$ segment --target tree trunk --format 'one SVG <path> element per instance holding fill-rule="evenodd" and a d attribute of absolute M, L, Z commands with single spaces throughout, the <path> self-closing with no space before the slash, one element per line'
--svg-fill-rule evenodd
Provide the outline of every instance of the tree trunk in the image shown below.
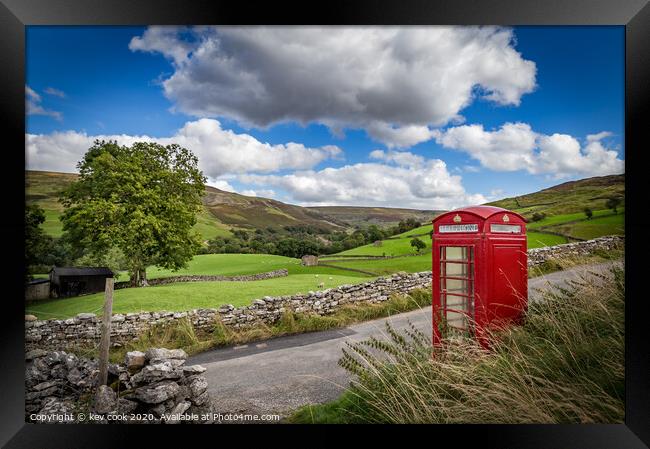
<path fill-rule="evenodd" d="M 149 285 L 147 281 L 146 274 L 146 268 L 138 270 L 139 276 L 139 284 L 141 287 L 145 287 Z"/>
<path fill-rule="evenodd" d="M 138 270 L 133 270 L 135 271 L 130 272 L 130 286 L 133 287 L 137 287 L 138 285 Z"/>

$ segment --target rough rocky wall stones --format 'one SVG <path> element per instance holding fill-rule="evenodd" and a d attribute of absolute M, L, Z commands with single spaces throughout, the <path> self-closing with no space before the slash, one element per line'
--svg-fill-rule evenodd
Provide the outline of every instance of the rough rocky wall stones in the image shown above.
<path fill-rule="evenodd" d="M 314 255 L 304 255 L 301 259 L 302 265 L 305 266 L 314 266 L 318 265 L 318 257 Z"/>
<path fill-rule="evenodd" d="M 228 276 L 216 275 L 188 275 L 172 276 L 168 277 L 151 279 L 147 281 L 149 286 L 162 285 L 181 282 L 195 282 L 218 281 L 223 281 L 242 282 L 269 279 L 288 276 L 288 269 L 279 269 L 274 271 L 245 275 Z M 123 281 L 115 284 L 115 289 L 126 288 L 130 287 L 130 281 Z"/>
<path fill-rule="evenodd" d="M 78 413 L 109 415 L 124 414 L 131 421 L 176 423 L 180 415 L 194 413 L 204 413 L 210 410 L 207 380 L 201 375 L 206 369 L 199 365 L 185 366 L 187 353 L 177 349 L 152 348 L 143 353 L 136 351 L 127 353 L 124 364 L 110 364 L 109 369 L 109 386 L 98 386 L 98 360 L 84 358 L 61 351 L 48 352 L 40 349 L 29 351 L 26 355 L 25 377 L 26 393 L 26 421 L 31 422 L 50 422 L 54 421 L 74 422 L 78 420 Z M 105 422 L 122 422 L 122 420 L 108 420 Z"/>
<path fill-rule="evenodd" d="M 598 250 L 609 251 L 623 248 L 625 240 L 624 236 L 617 236 L 616 235 L 602 237 L 586 241 L 557 245 L 532 249 L 528 249 L 528 266 L 531 267 L 541 264 L 550 259 L 571 256 L 585 256 L 593 253 Z"/>

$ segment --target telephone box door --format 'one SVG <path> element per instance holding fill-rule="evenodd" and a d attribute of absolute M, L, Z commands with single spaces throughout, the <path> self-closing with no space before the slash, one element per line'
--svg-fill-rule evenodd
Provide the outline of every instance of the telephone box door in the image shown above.
<path fill-rule="evenodd" d="M 527 260 L 526 249 L 520 241 L 509 242 L 505 241 L 499 242 L 495 241 L 490 243 L 491 255 L 490 259 L 494 265 L 491 271 L 491 283 L 490 302 L 488 306 L 488 317 L 489 321 L 496 319 L 503 321 L 519 321 L 526 306 L 527 298 Z"/>
<path fill-rule="evenodd" d="M 475 314 L 476 274 L 476 263 L 478 246 L 474 240 L 464 239 L 462 240 L 451 240 L 435 245 L 434 263 L 439 271 L 439 276 L 434 278 L 434 291 L 437 296 L 439 309 L 449 331 L 463 333 L 472 332 Z"/>

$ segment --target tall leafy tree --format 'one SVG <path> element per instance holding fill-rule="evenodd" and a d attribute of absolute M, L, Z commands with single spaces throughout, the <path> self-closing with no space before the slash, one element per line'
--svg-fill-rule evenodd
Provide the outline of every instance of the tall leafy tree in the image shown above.
<path fill-rule="evenodd" d="M 410 244 L 411 246 L 415 248 L 418 253 L 423 249 L 426 248 L 426 244 L 420 239 L 416 237 L 415 237 L 411 239 Z"/>
<path fill-rule="evenodd" d="M 367 242 L 369 243 L 377 241 L 383 240 L 385 236 L 384 232 L 377 226 L 377 225 L 373 224 L 368 227 L 366 231 L 367 237 Z"/>
<path fill-rule="evenodd" d="M 30 266 L 43 263 L 44 254 L 46 254 L 51 244 L 52 239 L 43 232 L 41 225 L 45 220 L 45 214 L 43 209 L 37 205 L 26 205 L 25 210 L 25 268 L 29 271 Z"/>
<path fill-rule="evenodd" d="M 164 146 L 156 143 L 138 142 L 130 146 L 122 146 L 112 141 L 96 141 L 78 164 L 80 177 L 63 192 L 61 200 L 65 208 L 62 218 L 64 230 L 73 241 L 92 252 L 104 251 L 117 246 L 122 252 L 127 262 L 132 285 L 147 285 L 146 268 L 154 264 L 169 269 L 183 268 L 201 246 L 200 236 L 192 229 L 201 206 L 201 199 L 205 186 L 205 178 L 198 168 L 198 159 L 190 151 L 175 144 Z"/>

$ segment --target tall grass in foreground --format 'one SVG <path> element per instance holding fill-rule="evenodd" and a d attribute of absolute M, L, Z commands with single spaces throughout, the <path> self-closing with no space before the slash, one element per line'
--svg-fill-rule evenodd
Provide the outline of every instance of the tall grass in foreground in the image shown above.
<path fill-rule="evenodd" d="M 490 351 L 485 350 L 472 340 L 446 339 L 442 347 L 432 354 L 430 338 L 414 328 L 399 334 L 387 326 L 389 340 L 372 339 L 348 346 L 339 364 L 358 377 L 350 389 L 337 401 L 325 405 L 304 407 L 290 418 L 290 422 L 449 423 L 619 423 L 624 417 L 624 271 L 620 268 L 614 268 L 597 282 L 582 277 L 569 288 L 548 293 L 544 301 L 530 305 L 525 323 L 494 335 L 495 341 Z"/>

